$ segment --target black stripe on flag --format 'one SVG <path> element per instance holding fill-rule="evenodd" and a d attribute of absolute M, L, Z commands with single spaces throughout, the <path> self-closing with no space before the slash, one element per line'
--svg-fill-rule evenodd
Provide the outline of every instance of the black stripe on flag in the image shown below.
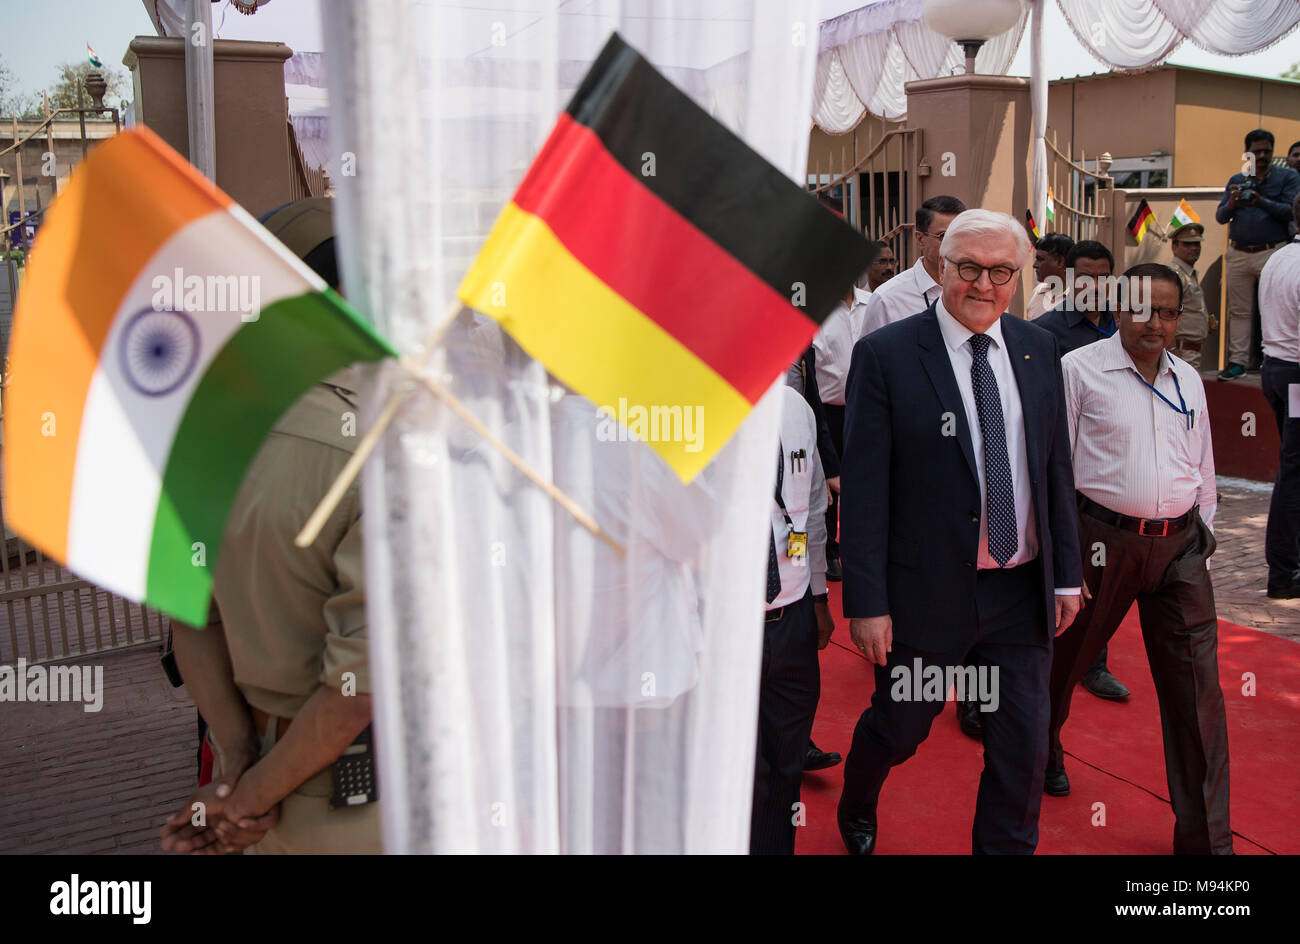
<path fill-rule="evenodd" d="M 593 130 L 611 154 L 633 176 L 785 298 L 793 298 L 798 283 L 806 287 L 804 312 L 818 324 L 828 315 L 876 253 L 859 232 L 831 212 L 704 111 L 615 33 L 610 38 L 566 108 L 570 117 Z M 618 213 L 618 207 L 603 207 L 600 212 Z"/>

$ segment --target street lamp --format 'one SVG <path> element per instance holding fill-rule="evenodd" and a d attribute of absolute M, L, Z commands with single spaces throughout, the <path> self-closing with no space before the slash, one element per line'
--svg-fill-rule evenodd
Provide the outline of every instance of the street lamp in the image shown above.
<path fill-rule="evenodd" d="M 1014 26 L 1023 12 L 1021 0 L 924 0 L 923 21 L 933 30 L 956 41 L 965 51 L 966 74 L 975 74 L 975 58 L 980 47 L 984 42 L 1005 32 Z"/>

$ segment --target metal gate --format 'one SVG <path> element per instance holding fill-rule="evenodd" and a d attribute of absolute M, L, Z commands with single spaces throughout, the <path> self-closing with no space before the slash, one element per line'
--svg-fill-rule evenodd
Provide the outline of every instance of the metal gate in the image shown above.
<path fill-rule="evenodd" d="M 5 529 L 4 553 L 0 560 L 0 665 L 14 665 L 19 657 L 31 664 L 58 661 L 73 657 L 159 642 L 166 636 L 169 620 L 153 609 L 125 600 L 78 577 Z"/>

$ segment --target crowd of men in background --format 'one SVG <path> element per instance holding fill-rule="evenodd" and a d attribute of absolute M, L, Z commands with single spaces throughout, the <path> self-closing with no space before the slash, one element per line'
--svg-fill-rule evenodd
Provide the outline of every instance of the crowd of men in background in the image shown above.
<path fill-rule="evenodd" d="M 855 731 L 838 812 L 841 836 L 851 854 L 875 851 L 878 795 L 889 769 L 911 757 L 943 705 L 891 695 L 898 669 L 923 664 L 969 673 L 995 665 L 1002 673 L 1001 707 L 992 712 L 967 690 L 956 689 L 960 730 L 986 744 L 974 829 L 973 852 L 1033 853 L 1041 795 L 1069 795 L 1061 737 L 1076 684 L 1102 698 L 1123 700 L 1131 694 L 1107 666 L 1107 644 L 1135 601 L 1160 708 L 1177 853 L 1231 854 L 1227 729 L 1217 665 L 1217 619 L 1208 569 L 1217 499 L 1210 422 L 1201 371 L 1210 361 L 1205 340 L 1214 327 L 1197 270 L 1205 226 L 1192 222 L 1167 232 L 1171 259 L 1129 267 L 1123 278 L 1142 280 L 1146 291 L 1113 307 L 1096 285 L 1116 275 L 1113 254 L 1100 242 L 1051 233 L 1031 244 L 1020 223 L 944 195 L 926 200 L 915 214 L 916 263 L 895 276 L 897 257 L 885 244 L 863 287 L 846 296 L 787 378 L 795 392 L 786 405 L 772 520 L 752 852 L 793 852 L 801 772 L 836 765 L 841 756 L 820 752 L 809 738 L 819 695 L 817 649 L 831 639 L 826 580 L 840 580 L 854 644 L 877 667 L 875 692 Z M 1268 596 L 1300 598 L 1300 419 L 1294 419 L 1288 392 L 1300 383 L 1300 160 L 1300 141 L 1290 147 L 1285 166 L 1272 164 L 1273 135 L 1260 128 L 1245 137 L 1256 166 L 1230 179 L 1215 218 L 1229 225 L 1227 330 L 1230 339 L 1220 381 L 1247 373 L 1252 313 L 1260 313 L 1264 386 L 1283 442 L 1268 525 Z M 1031 252 L 1037 284 L 1027 295 L 1025 321 L 1005 313 Z M 819 456 L 823 475 L 790 475 L 791 446 Z M 1063 501 L 1073 511 L 1065 522 L 1048 514 Z M 956 436 L 934 418 L 956 418 Z"/>

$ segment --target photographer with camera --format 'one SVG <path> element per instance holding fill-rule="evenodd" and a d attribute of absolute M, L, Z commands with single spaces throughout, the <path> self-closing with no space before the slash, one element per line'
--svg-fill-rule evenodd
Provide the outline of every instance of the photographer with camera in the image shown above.
<path fill-rule="evenodd" d="M 1219 380 L 1232 380 L 1243 375 L 1249 362 L 1253 312 L 1259 276 L 1272 253 L 1288 240 L 1292 203 L 1300 192 L 1300 173 L 1288 167 L 1272 167 L 1274 135 L 1263 129 L 1257 129 L 1246 134 L 1245 147 L 1255 161 L 1249 174 L 1233 174 L 1216 212 L 1216 222 L 1229 224 L 1229 244 L 1226 250 L 1228 326 L 1229 333 L 1227 363 L 1218 376 Z"/>

